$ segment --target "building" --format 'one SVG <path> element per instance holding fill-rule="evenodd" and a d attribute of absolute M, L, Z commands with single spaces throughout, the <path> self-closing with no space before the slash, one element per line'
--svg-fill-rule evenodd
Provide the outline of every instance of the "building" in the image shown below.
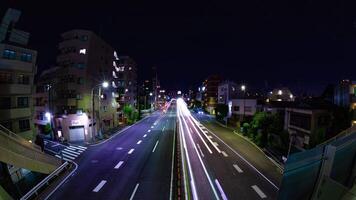
<path fill-rule="evenodd" d="M 114 81 L 113 72 L 116 70 L 114 64 L 117 56 L 113 48 L 93 32 L 85 30 L 72 30 L 61 34 L 62 40 L 59 44 L 59 53 L 57 57 L 57 65 L 58 69 L 54 71 L 54 73 L 50 88 L 50 95 L 52 98 L 50 104 L 52 108 L 51 112 L 55 119 L 53 121 L 56 132 L 55 137 L 61 137 L 70 142 L 89 142 L 95 140 L 96 137 L 100 137 L 102 132 L 114 127 L 118 125 L 117 114 L 117 104 L 116 100 L 117 94 L 117 89 Z"/>
<path fill-rule="evenodd" d="M 139 96 L 141 108 L 141 110 L 144 110 L 149 109 L 153 107 L 154 96 L 153 95 L 153 86 L 152 81 L 148 80 L 144 80 L 139 89 Z"/>
<path fill-rule="evenodd" d="M 277 88 L 273 90 L 268 94 L 267 102 L 272 101 L 293 101 L 295 100 L 295 96 L 292 93 L 288 88 Z"/>
<path fill-rule="evenodd" d="M 137 88 L 137 67 L 136 63 L 133 59 L 128 56 L 120 56 L 118 57 L 115 52 L 115 61 L 113 62 L 115 69 L 111 72 L 114 78 L 113 83 L 117 88 L 117 95 L 116 100 L 118 104 L 117 110 L 119 119 L 124 119 L 123 108 L 126 104 L 136 108 L 137 104 L 137 97 L 138 93 Z"/>
<path fill-rule="evenodd" d="M 8 9 L 2 21 L 0 28 L 0 89 L 0 124 L 8 129 L 29 140 L 33 140 L 34 136 L 34 127 L 32 118 L 34 110 L 32 97 L 34 93 L 34 76 L 37 71 L 36 63 L 37 53 L 36 51 L 28 47 L 29 33 L 16 29 L 15 28 L 15 23 L 19 20 L 21 13 L 20 11 L 12 9 Z"/>
<path fill-rule="evenodd" d="M 342 107 L 347 108 L 351 110 L 353 114 L 352 119 L 352 125 L 356 125 L 356 111 L 355 113 L 356 107 L 356 81 L 344 80 L 342 80 L 334 89 L 334 96 L 333 100 L 334 104 L 335 104 Z"/>
<path fill-rule="evenodd" d="M 235 82 L 231 81 L 226 81 L 219 84 L 218 89 L 218 102 L 219 104 L 223 104 L 228 105 L 231 100 L 232 99 L 236 99 L 238 96 L 238 92 L 239 88 L 237 84 Z"/>
<path fill-rule="evenodd" d="M 202 89 L 204 94 L 203 96 L 203 100 L 204 102 L 203 106 L 207 112 L 211 114 L 215 114 L 215 109 L 218 102 L 218 87 L 222 79 L 221 78 L 219 75 L 211 75 L 204 81 Z"/>
<path fill-rule="evenodd" d="M 252 118 L 255 113 L 259 111 L 260 111 L 260 107 L 258 103 L 258 100 L 254 98 L 246 98 L 242 99 L 234 99 L 230 100 L 229 109 L 229 115 L 233 120 L 242 121 L 246 118 Z"/>
<path fill-rule="evenodd" d="M 288 131 L 290 135 L 289 137 L 291 142 L 292 146 L 300 150 L 309 149 L 313 144 L 313 138 L 317 137 L 318 131 L 323 131 L 326 135 L 331 124 L 331 119 L 332 113 L 326 108 L 305 104 L 304 103 L 295 106 L 286 108 L 285 113 L 286 111 L 284 122 L 284 129 Z"/>
<path fill-rule="evenodd" d="M 56 71 L 60 69 L 59 67 L 53 67 L 51 68 L 43 71 L 37 79 L 36 83 L 35 92 L 34 97 L 33 95 L 34 107 L 34 115 L 33 117 L 36 130 L 37 134 L 42 134 L 47 135 L 51 132 L 47 132 L 50 130 L 46 130 L 46 126 L 51 126 L 52 121 L 51 114 L 50 114 L 53 109 L 48 103 L 52 102 L 50 98 L 51 84 L 52 83 L 56 82 L 55 77 L 56 79 Z M 53 133 L 49 136 L 53 137 Z"/>

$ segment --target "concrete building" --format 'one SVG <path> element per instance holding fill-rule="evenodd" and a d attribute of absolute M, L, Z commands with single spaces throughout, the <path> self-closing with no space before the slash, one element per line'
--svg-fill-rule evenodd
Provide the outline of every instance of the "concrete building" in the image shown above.
<path fill-rule="evenodd" d="M 34 84 L 33 86 L 34 76 L 37 71 L 36 62 L 37 56 L 37 52 L 29 48 L 27 44 L 29 39 L 29 33 L 14 28 L 20 17 L 21 12 L 10 8 L 6 13 L 2 21 L 0 28 L 0 89 L 0 124 L 10 130 L 29 140 L 33 140 L 34 134 L 34 129 L 32 117 L 33 115 L 33 104 L 32 97 L 34 93 Z"/>
<path fill-rule="evenodd" d="M 231 102 L 229 105 L 229 113 L 231 113 L 231 118 L 235 120 L 242 121 L 244 117 L 247 117 L 251 118 L 256 112 L 260 110 L 260 108 L 258 104 L 258 100 L 256 99 L 251 99 L 245 98 L 247 99 L 233 99 L 229 102 Z"/>
<path fill-rule="evenodd" d="M 221 78 L 219 75 L 211 75 L 204 81 L 202 89 L 204 93 L 203 98 L 203 106 L 207 112 L 211 114 L 215 114 L 215 111 L 216 105 L 218 102 L 218 87 L 222 79 Z"/>
<path fill-rule="evenodd" d="M 304 105 L 297 106 L 286 108 L 285 120 L 284 121 L 284 129 L 289 132 L 290 136 L 291 145 L 300 150 L 308 149 L 310 147 L 313 136 L 319 128 L 324 128 L 325 132 L 331 125 L 331 113 L 327 109 L 308 106 Z"/>
<path fill-rule="evenodd" d="M 59 69 L 55 70 L 51 85 L 50 95 L 53 97 L 50 103 L 52 108 L 51 113 L 55 116 L 54 123 L 56 133 L 56 137 L 62 137 L 66 140 L 72 142 L 87 142 L 95 140 L 96 137 L 100 137 L 102 132 L 114 127 L 118 124 L 118 118 L 116 112 L 118 106 L 116 100 L 117 95 L 114 81 L 113 72 L 116 71 L 114 62 L 116 59 L 114 49 L 94 33 L 86 30 L 72 30 L 61 34 L 62 40 L 59 44 L 59 53 L 57 57 L 57 65 Z M 107 88 L 102 87 L 102 82 L 107 82 Z M 93 111 L 93 100 L 94 102 L 94 114 Z"/>
<path fill-rule="evenodd" d="M 273 90 L 268 94 L 267 102 L 272 101 L 293 101 L 295 100 L 295 96 L 292 93 L 288 88 L 277 88 Z"/>
<path fill-rule="evenodd" d="M 113 62 L 115 69 L 112 73 L 114 80 L 113 85 L 117 87 L 117 95 L 116 100 L 118 104 L 117 110 L 119 119 L 124 119 L 124 116 L 122 110 L 125 105 L 130 105 L 136 109 L 137 103 L 137 97 L 138 93 L 137 88 L 137 67 L 136 63 L 133 59 L 128 56 L 117 56 L 115 51 L 115 61 Z"/>
<path fill-rule="evenodd" d="M 235 82 L 231 81 L 225 81 L 221 83 L 220 83 L 218 87 L 218 103 L 220 104 L 224 104 L 228 105 L 231 100 L 232 99 L 236 99 L 238 95 L 238 92 L 239 88 L 237 84 Z"/>
<path fill-rule="evenodd" d="M 51 116 L 50 114 L 53 109 L 49 104 L 51 102 L 50 95 L 51 88 L 50 88 L 52 83 L 57 82 L 56 77 L 56 71 L 60 69 L 59 67 L 53 67 L 51 68 L 43 71 L 39 77 L 38 77 L 36 82 L 35 93 L 33 97 L 34 105 L 34 114 L 33 118 L 34 120 L 34 124 L 38 134 L 49 134 L 48 130 L 44 130 L 47 125 L 51 126 Z M 53 134 L 50 136 L 53 137 Z"/>

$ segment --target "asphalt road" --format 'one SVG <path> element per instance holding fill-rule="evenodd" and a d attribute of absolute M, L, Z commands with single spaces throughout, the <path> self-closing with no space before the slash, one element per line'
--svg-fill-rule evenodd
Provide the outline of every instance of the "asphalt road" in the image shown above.
<path fill-rule="evenodd" d="M 169 199 L 171 191 L 175 192 L 171 188 L 172 163 L 172 157 L 174 132 L 176 120 L 175 105 L 171 105 L 166 114 L 161 112 L 157 112 L 145 119 L 129 128 L 102 144 L 90 147 L 76 161 L 79 165 L 77 171 L 49 198 L 52 199 L 65 200 L 74 199 Z"/>
<path fill-rule="evenodd" d="M 276 199 L 279 187 L 260 172 L 237 152 L 230 147 L 199 123 L 189 112 L 184 103 L 177 102 L 179 117 L 179 122 L 182 126 L 180 135 L 186 138 L 187 154 L 186 159 L 189 155 L 189 162 L 193 170 L 189 172 L 193 199 Z M 197 198 L 194 198 L 194 190 L 196 190 Z M 193 182 L 190 178 L 193 177 Z M 206 196 L 208 193 L 209 197 Z"/>

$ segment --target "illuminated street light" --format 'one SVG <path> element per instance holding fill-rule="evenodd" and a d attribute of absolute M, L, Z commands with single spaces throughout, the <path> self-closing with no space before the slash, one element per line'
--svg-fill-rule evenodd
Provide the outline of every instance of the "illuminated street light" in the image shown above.
<path fill-rule="evenodd" d="M 46 111 L 45 116 L 46 117 L 49 122 L 51 118 L 51 115 L 48 111 L 47 113 Z"/>
<path fill-rule="evenodd" d="M 109 85 L 110 84 L 106 81 L 105 80 L 102 84 L 103 89 L 104 88 L 107 88 Z"/>
<path fill-rule="evenodd" d="M 148 94 L 151 96 L 154 94 L 151 92 Z"/>
<path fill-rule="evenodd" d="M 246 90 L 246 86 L 245 85 L 241 85 L 241 90 L 244 91 Z"/>

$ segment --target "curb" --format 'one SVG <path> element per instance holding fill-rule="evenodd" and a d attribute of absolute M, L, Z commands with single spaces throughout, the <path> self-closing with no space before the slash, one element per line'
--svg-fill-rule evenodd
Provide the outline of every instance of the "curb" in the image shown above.
<path fill-rule="evenodd" d="M 73 161 L 69 161 L 75 165 L 75 169 L 69 174 L 50 192 L 44 199 L 45 200 L 49 199 L 51 195 L 52 197 L 53 193 L 55 193 L 58 189 L 60 187 L 67 181 L 69 177 L 73 176 L 74 172 L 78 169 L 78 164 Z"/>

